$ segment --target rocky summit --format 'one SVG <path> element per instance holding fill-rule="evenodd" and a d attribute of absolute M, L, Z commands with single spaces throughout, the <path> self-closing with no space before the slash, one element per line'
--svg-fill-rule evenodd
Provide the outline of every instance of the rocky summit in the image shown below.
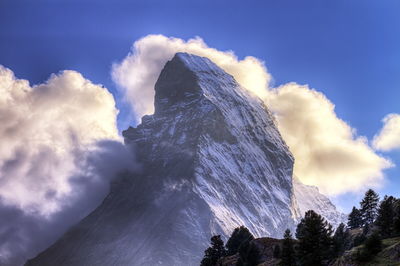
<path fill-rule="evenodd" d="M 155 85 L 155 114 L 144 116 L 140 125 L 135 128 L 131 127 L 123 132 L 125 143 L 134 149 L 143 169 L 139 174 L 124 174 L 114 180 L 109 194 L 98 208 L 72 228 L 52 246 L 27 263 L 27 265 L 163 265 L 169 266 L 198 265 L 212 235 L 218 233 L 226 239 L 237 226 L 244 225 L 257 237 L 268 236 L 281 238 L 285 229 L 294 228 L 300 217 L 298 203 L 303 199 L 295 197 L 292 176 L 294 159 L 277 128 L 272 115 L 262 101 L 241 87 L 233 77 L 206 58 L 184 53 L 177 53 L 164 67 Z M 303 188 L 298 194 L 302 191 L 314 191 Z"/>

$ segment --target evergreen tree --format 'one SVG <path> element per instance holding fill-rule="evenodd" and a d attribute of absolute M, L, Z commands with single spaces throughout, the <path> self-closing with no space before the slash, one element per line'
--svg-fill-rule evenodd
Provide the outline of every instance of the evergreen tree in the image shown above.
<path fill-rule="evenodd" d="M 378 234 L 377 233 L 373 233 L 373 234 L 369 236 L 365 242 L 365 249 L 367 253 L 374 255 L 378 253 L 382 250 L 382 242 Z"/>
<path fill-rule="evenodd" d="M 226 246 L 227 250 L 227 254 L 228 256 L 233 255 L 237 253 L 241 244 L 247 241 L 249 242 L 250 241 L 254 239 L 254 237 L 246 227 L 242 226 L 241 226 L 237 228 L 236 228 L 227 242 Z"/>
<path fill-rule="evenodd" d="M 246 259 L 248 250 L 249 250 L 250 246 L 250 241 L 244 241 L 240 246 L 238 249 L 239 258 L 241 258 L 241 260 L 243 263 Z"/>
<path fill-rule="evenodd" d="M 353 240 L 352 246 L 355 247 L 356 247 L 364 243 L 366 239 L 366 235 L 363 233 L 356 235 Z"/>
<path fill-rule="evenodd" d="M 378 224 L 379 230 L 380 232 L 383 237 L 388 237 L 392 235 L 393 235 L 394 228 L 395 206 L 395 198 L 391 196 L 385 196 L 383 200 L 380 204 L 378 211 L 378 215 L 376 221 L 377 226 Z"/>
<path fill-rule="evenodd" d="M 364 244 L 364 247 L 356 253 L 356 260 L 360 262 L 365 262 L 369 261 L 378 253 L 382 250 L 382 242 L 378 234 L 376 233 L 371 234 L 366 240 Z"/>
<path fill-rule="evenodd" d="M 394 231 L 394 235 L 398 236 L 399 234 L 400 236 L 400 199 L 396 199 L 394 205 L 394 219 L 393 223 Z"/>
<path fill-rule="evenodd" d="M 295 264 L 295 256 L 294 241 L 292 237 L 292 235 L 289 229 L 287 229 L 284 234 L 284 237 L 282 245 L 281 257 L 281 261 L 280 265 L 283 266 L 294 266 Z"/>
<path fill-rule="evenodd" d="M 226 255 L 226 251 L 224 246 L 224 242 L 222 240 L 220 235 L 216 235 L 211 238 L 211 246 L 205 250 L 205 254 L 202 260 L 200 265 L 203 266 L 216 266 L 219 259 L 225 256 Z"/>
<path fill-rule="evenodd" d="M 258 249 L 254 242 L 248 241 L 244 241 L 240 246 L 238 251 L 239 255 L 238 263 L 237 264 L 244 266 L 254 266 L 258 265 L 260 258 L 260 254 Z"/>
<path fill-rule="evenodd" d="M 247 256 L 245 265 L 248 266 L 256 266 L 259 264 L 260 258 L 260 254 L 259 250 L 256 245 L 252 242 L 250 243 L 250 247 L 247 253 Z"/>
<path fill-rule="evenodd" d="M 333 239 L 333 253 L 334 257 L 337 257 L 343 254 L 345 250 L 349 249 L 350 247 L 350 235 L 347 229 L 343 223 L 341 223 L 337 228 L 334 234 Z"/>
<path fill-rule="evenodd" d="M 379 202 L 379 197 L 377 193 L 371 189 L 369 189 L 365 194 L 364 198 L 361 202 L 360 205 L 361 205 L 361 209 L 360 209 L 363 220 L 363 225 L 370 225 L 374 222 L 377 215 L 378 204 Z"/>
<path fill-rule="evenodd" d="M 354 206 L 351 212 L 348 217 L 348 222 L 347 224 L 350 229 L 354 229 L 359 228 L 361 227 L 363 222 L 360 210 L 355 207 Z"/>
<path fill-rule="evenodd" d="M 296 233 L 296 237 L 298 240 L 297 250 L 297 254 L 299 261 L 301 265 L 311 265 L 315 266 L 322 265 L 325 260 L 329 260 L 332 256 L 332 226 L 322 217 L 318 214 L 311 210 L 306 212 L 305 217 L 301 221 L 297 227 Z"/>

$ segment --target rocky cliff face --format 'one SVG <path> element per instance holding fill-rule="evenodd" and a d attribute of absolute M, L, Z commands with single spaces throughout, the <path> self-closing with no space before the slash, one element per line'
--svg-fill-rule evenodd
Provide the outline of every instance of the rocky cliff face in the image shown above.
<path fill-rule="evenodd" d="M 313 210 L 322 216 L 335 228 L 341 223 L 347 224 L 347 216 L 339 211 L 334 204 L 330 201 L 328 197 L 320 193 L 318 187 L 305 185 L 295 177 L 293 179 L 294 195 L 297 202 L 301 215 L 304 215 L 307 210 Z"/>
<path fill-rule="evenodd" d="M 242 89 L 234 79 L 208 59 L 179 52 L 164 67 L 155 86 L 155 115 L 144 116 L 140 125 L 123 132 L 126 144 L 134 147 L 144 170 L 139 174 L 122 176 L 113 183 L 110 194 L 96 210 L 66 233 L 59 241 L 27 264 L 30 265 L 198 265 L 212 234 L 220 234 L 226 237 L 239 225 L 246 225 L 255 236 L 281 237 L 285 228 L 294 228 L 299 218 L 299 211 L 294 198 L 292 178 L 293 158 L 274 124 L 272 116 L 261 100 Z"/>

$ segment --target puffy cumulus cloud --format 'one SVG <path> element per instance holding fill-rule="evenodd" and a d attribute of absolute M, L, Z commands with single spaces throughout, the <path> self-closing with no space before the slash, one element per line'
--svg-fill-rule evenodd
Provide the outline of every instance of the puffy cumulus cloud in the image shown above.
<path fill-rule="evenodd" d="M 394 113 L 386 115 L 382 121 L 384 123 L 383 127 L 379 133 L 374 137 L 373 141 L 373 145 L 375 149 L 383 151 L 389 151 L 400 148 L 400 114 L 395 114 Z"/>
<path fill-rule="evenodd" d="M 186 41 L 176 38 L 170 38 L 160 35 L 149 35 L 135 42 L 131 52 L 121 63 L 114 65 L 112 74 L 115 82 L 124 90 L 126 97 L 130 102 L 138 118 L 145 114 L 153 113 L 154 84 L 163 66 L 177 52 L 187 52 L 207 57 L 233 76 L 243 87 L 257 95 L 264 100 L 272 112 L 276 114 L 278 127 L 295 157 L 295 173 L 304 183 L 317 186 L 325 193 L 333 195 L 351 191 L 359 191 L 367 187 L 376 186 L 382 183 L 384 169 L 391 166 L 390 161 L 377 155 L 369 145 L 366 139 L 362 137 L 357 137 L 356 132 L 345 122 L 337 117 L 332 103 L 321 93 L 303 86 L 292 83 L 276 88 L 269 88 L 271 77 L 263 62 L 253 57 L 247 57 L 243 60 L 238 59 L 232 51 L 223 52 L 207 46 L 202 39 L 198 38 Z"/>
<path fill-rule="evenodd" d="M 33 256 L 53 242 L 57 237 L 71 225 L 86 215 L 98 205 L 108 191 L 110 179 L 125 168 L 133 172 L 136 168 L 131 150 L 120 142 L 116 125 L 117 112 L 113 96 L 102 86 L 94 84 L 75 71 L 64 71 L 51 77 L 44 83 L 32 87 L 27 80 L 17 79 L 11 70 L 0 65 L 0 215 L 1 219 L 0 224 L 0 265 L 21 265 L 28 257 Z"/>
<path fill-rule="evenodd" d="M 0 66 L 0 139 L 0 162 L 1 176 L 0 197 L 8 204 L 17 206 L 26 211 L 48 214 L 58 210 L 58 200 L 71 192 L 71 187 L 67 178 L 75 171 L 75 165 L 73 153 L 82 150 L 89 149 L 92 142 L 103 139 L 117 139 L 116 116 L 117 112 L 113 97 L 106 89 L 83 78 L 81 74 L 74 71 L 64 71 L 57 75 L 52 75 L 47 82 L 34 86 L 30 86 L 28 81 L 15 78 L 12 71 Z"/>
<path fill-rule="evenodd" d="M 356 192 L 368 188 L 382 185 L 383 177 L 383 169 L 392 166 L 390 161 L 377 155 L 369 145 L 366 137 L 357 137 L 354 129 L 345 122 L 338 118 L 334 110 L 335 106 L 321 93 L 311 89 L 306 86 L 301 86 L 295 83 L 290 83 L 271 90 L 266 100 L 267 105 L 274 111 L 279 129 L 295 158 L 295 165 L 294 172 L 305 184 L 318 186 L 324 194 L 333 195 L 348 192 Z"/>
<path fill-rule="evenodd" d="M 220 51 L 216 49 L 208 47 L 202 39 L 198 37 L 187 41 L 177 38 L 169 38 L 162 35 L 149 35 L 134 42 L 131 52 L 120 63 L 113 66 L 112 75 L 113 79 L 125 93 L 126 99 L 131 103 L 137 119 L 139 119 L 146 114 L 152 114 L 154 110 L 153 97 L 154 99 L 154 86 L 161 71 L 166 62 L 172 58 L 175 53 L 180 52 L 186 52 L 201 56 L 207 57 L 230 74 L 233 75 L 240 84 L 261 96 L 266 96 L 265 88 L 269 85 L 271 78 L 265 67 L 263 62 L 251 56 L 247 56 L 243 60 L 239 60 L 232 51 Z"/>

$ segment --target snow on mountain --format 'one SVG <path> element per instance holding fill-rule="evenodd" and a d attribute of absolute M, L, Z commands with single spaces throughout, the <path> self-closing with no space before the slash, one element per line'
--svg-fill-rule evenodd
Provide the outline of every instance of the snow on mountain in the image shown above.
<path fill-rule="evenodd" d="M 318 188 L 314 186 L 309 186 L 302 183 L 295 176 L 293 179 L 294 195 L 296 199 L 301 215 L 304 215 L 307 210 L 313 210 L 322 216 L 335 228 L 341 223 L 347 224 L 347 215 L 344 214 L 337 210 L 336 206 L 329 200 L 329 198 L 319 192 Z"/>
<path fill-rule="evenodd" d="M 232 77 L 206 58 L 178 52 L 164 67 L 155 86 L 155 114 L 142 117 L 142 123 L 135 128 L 131 127 L 123 132 L 126 144 L 134 147 L 143 169 L 140 175 L 125 174 L 114 181 L 110 193 L 99 207 L 69 231 L 52 246 L 26 265 L 198 265 L 211 236 L 220 233 L 226 240 L 236 226 L 245 225 L 256 236 L 282 237 L 284 230 L 289 228 L 293 230 L 300 217 L 299 205 L 301 210 L 316 206 L 330 215 L 334 206 L 315 190 L 292 181 L 293 157 L 277 129 L 272 116 L 262 101 L 242 88 Z M 319 200 L 317 205 L 311 203 L 315 199 Z"/>

